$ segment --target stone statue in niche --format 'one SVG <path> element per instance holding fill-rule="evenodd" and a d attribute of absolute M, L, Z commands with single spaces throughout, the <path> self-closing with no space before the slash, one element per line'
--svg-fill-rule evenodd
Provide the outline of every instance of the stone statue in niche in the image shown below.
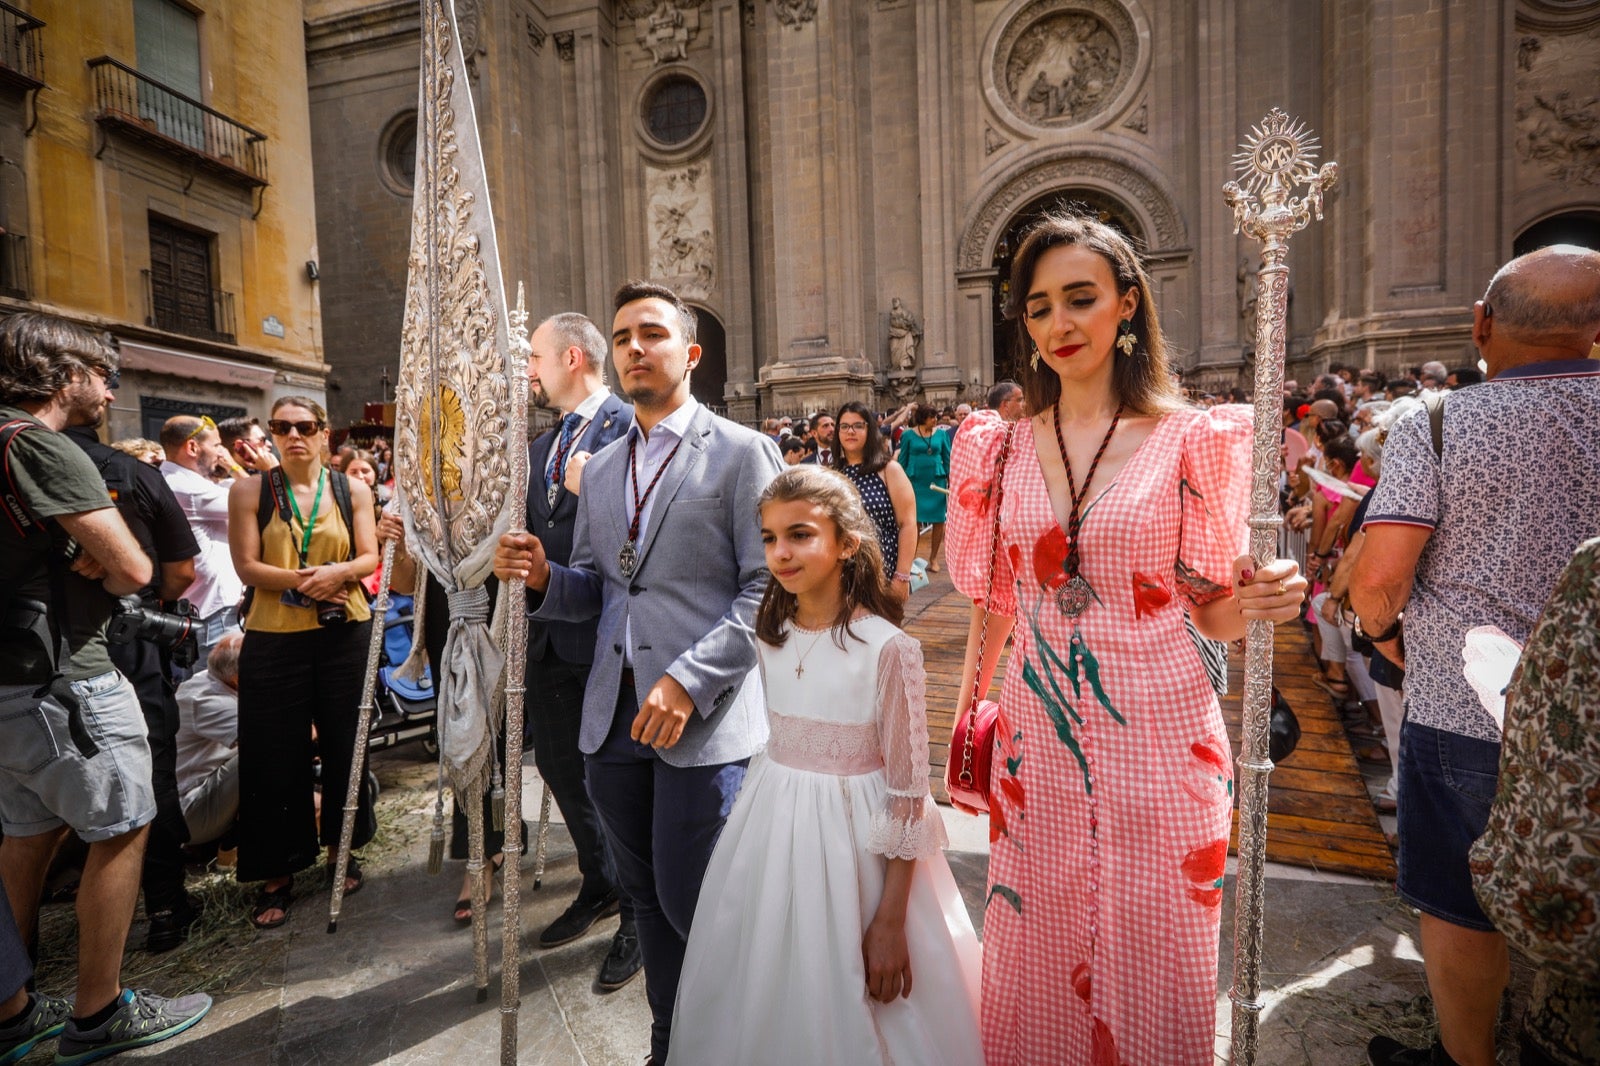
<path fill-rule="evenodd" d="M 671 284 L 686 296 L 703 299 L 709 296 L 715 282 L 716 247 L 713 222 L 712 198 L 707 165 L 702 162 L 668 170 L 646 167 L 646 191 L 650 220 L 651 243 L 650 274 L 652 278 Z"/>
<path fill-rule="evenodd" d="M 1259 278 L 1248 259 L 1241 259 L 1237 274 L 1239 313 L 1241 324 L 1241 338 L 1247 347 L 1253 347 L 1259 296 Z"/>
<path fill-rule="evenodd" d="M 651 53 L 654 64 L 686 60 L 688 44 L 699 29 L 699 12 L 697 7 L 689 6 L 685 9 L 673 0 L 660 0 L 647 14 L 636 19 L 636 39 L 641 46 Z"/>
<path fill-rule="evenodd" d="M 1123 61 L 1121 45 L 1112 29 L 1094 13 L 1070 10 L 1042 19 L 1023 32 L 1013 45 L 1005 67 L 1006 86 L 1022 112 L 1039 124 L 1069 124 L 1084 121 L 1109 100 L 1117 85 Z"/>
<path fill-rule="evenodd" d="M 915 315 L 908 309 L 900 298 L 896 297 L 892 299 L 889 317 L 889 350 L 891 366 L 900 370 L 914 370 L 917 364 L 918 348 L 922 338 L 922 327 Z"/>

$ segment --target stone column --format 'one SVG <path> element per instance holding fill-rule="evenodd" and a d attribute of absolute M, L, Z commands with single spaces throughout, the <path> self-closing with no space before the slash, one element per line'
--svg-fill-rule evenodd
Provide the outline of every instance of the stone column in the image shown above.
<path fill-rule="evenodd" d="M 866 316 L 863 311 L 860 241 L 863 223 L 859 194 L 860 156 L 855 103 L 857 88 L 851 5 L 843 0 L 823 0 L 816 4 L 757 5 L 756 18 L 765 19 L 767 93 L 767 186 L 772 203 L 775 358 L 761 370 L 761 389 L 769 410 L 829 408 L 846 398 L 872 399 L 873 372 L 866 356 Z"/>
<path fill-rule="evenodd" d="M 716 96 L 713 154 L 718 185 L 727 192 L 717 200 L 723 216 L 718 219 L 718 259 L 723 265 L 717 282 L 725 312 L 727 384 L 724 396 L 730 419 L 752 423 L 757 416 L 757 373 L 750 238 L 752 222 L 748 189 L 744 47 L 745 28 L 739 0 L 716 0 L 709 15 L 711 35 L 715 51 L 711 60 Z"/>
<path fill-rule="evenodd" d="M 957 181 L 952 162 L 956 158 L 951 93 L 954 88 L 950 34 L 953 25 L 948 0 L 922 0 L 916 4 L 918 112 L 922 245 L 922 320 L 924 324 L 922 382 L 931 391 L 947 394 L 960 391 L 967 379 L 988 365 L 974 350 L 957 348 L 955 328 L 956 304 L 952 290 L 957 221 L 951 214 L 958 208 L 953 190 Z"/>
<path fill-rule="evenodd" d="M 553 34 L 565 81 L 569 79 L 575 99 L 573 130 L 577 157 L 569 161 L 576 175 L 578 224 L 573 235 L 580 245 L 571 259 L 581 278 L 576 291 L 585 311 L 605 328 L 609 325 L 612 295 L 619 280 L 623 259 L 619 245 L 620 224 L 617 215 L 622 190 L 613 164 L 618 158 L 613 29 L 593 8 Z"/>

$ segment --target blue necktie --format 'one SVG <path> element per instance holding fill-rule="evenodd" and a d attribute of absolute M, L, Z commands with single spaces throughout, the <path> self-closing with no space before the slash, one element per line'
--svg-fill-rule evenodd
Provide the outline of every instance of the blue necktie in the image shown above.
<path fill-rule="evenodd" d="M 569 452 L 573 443 L 573 438 L 583 419 L 574 411 L 564 416 L 562 420 L 561 429 L 556 446 L 552 450 L 551 456 L 547 466 L 547 499 L 552 503 L 561 485 Z"/>

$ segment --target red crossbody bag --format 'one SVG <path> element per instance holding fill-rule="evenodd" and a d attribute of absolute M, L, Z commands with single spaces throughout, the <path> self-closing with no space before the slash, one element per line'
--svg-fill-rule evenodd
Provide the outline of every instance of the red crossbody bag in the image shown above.
<path fill-rule="evenodd" d="M 1008 429 L 997 460 L 993 488 L 993 523 L 984 617 L 976 663 L 972 697 L 967 714 L 957 719 L 951 745 L 951 757 L 946 765 L 945 782 L 952 806 L 974 814 L 987 814 L 990 807 L 991 773 L 999 706 L 996 702 L 982 698 L 982 675 L 985 656 L 990 604 L 993 598 L 999 543 L 1004 470 L 1016 429 L 1015 422 Z"/>

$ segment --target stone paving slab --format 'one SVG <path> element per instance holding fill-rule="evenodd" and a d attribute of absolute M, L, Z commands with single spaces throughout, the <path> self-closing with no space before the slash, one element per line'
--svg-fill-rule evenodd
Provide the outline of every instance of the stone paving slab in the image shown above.
<path fill-rule="evenodd" d="M 327 892 L 320 884 L 297 898 L 289 924 L 248 944 L 254 967 L 247 979 L 222 994 L 208 1020 L 178 1040 L 122 1055 L 124 1060 L 155 1059 L 178 1066 L 289 1066 L 484 1063 L 498 1061 L 500 903 L 490 909 L 491 1001 L 479 1005 L 472 985 L 471 936 L 450 917 L 462 866 L 450 863 L 440 878 L 425 874 L 430 794 L 416 783 L 428 774 L 413 756 L 386 752 L 375 761 L 386 790 L 381 805 L 402 804 L 398 848 L 378 861 L 368 860 L 365 890 L 346 901 L 337 935 L 326 935 Z M 1367 1037 L 1378 1031 L 1422 1043 L 1432 1036 L 1414 915 L 1384 883 L 1269 864 L 1260 1061 L 1264 1066 L 1360 1066 Z M 637 1066 L 647 1053 L 649 1017 L 642 979 L 611 995 L 598 995 L 592 983 L 616 925 L 609 919 L 579 941 L 548 952 L 526 951 L 522 962 L 519 1061 L 552 1066 Z M 523 884 L 525 944 L 566 906 L 578 888 L 576 861 L 565 829 L 553 824 L 545 886 L 534 892 L 527 872 Z M 988 846 L 987 822 L 943 808 L 951 838 L 950 863 L 979 929 Z M 1217 1003 L 1217 1062 L 1227 1062 L 1234 884 L 1230 869 L 1224 900 Z M 1529 971 L 1518 965 L 1511 1018 L 1525 995 Z M 1512 1024 L 1506 1023 L 1502 1062 L 1514 1063 Z M 52 1046 L 29 1057 L 28 1063 L 48 1063 Z M 60 977 L 47 973 L 47 987 L 54 991 Z"/>

